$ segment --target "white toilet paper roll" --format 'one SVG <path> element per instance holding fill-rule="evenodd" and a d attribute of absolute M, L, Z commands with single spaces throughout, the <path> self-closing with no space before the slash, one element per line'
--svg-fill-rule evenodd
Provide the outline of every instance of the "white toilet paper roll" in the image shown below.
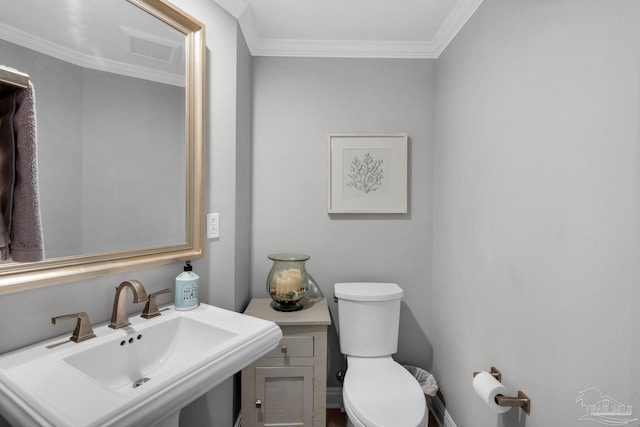
<path fill-rule="evenodd" d="M 495 397 L 500 394 L 507 396 L 507 389 L 495 378 L 489 372 L 480 372 L 474 377 L 473 384 L 473 388 L 482 401 L 496 413 L 506 413 L 511 407 L 500 406 L 495 402 Z"/>

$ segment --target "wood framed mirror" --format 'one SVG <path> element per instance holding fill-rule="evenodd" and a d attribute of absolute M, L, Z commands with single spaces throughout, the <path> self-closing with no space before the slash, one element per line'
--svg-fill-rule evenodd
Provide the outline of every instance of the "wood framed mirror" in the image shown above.
<path fill-rule="evenodd" d="M 203 255 L 204 229 L 204 152 L 205 30 L 203 24 L 164 0 L 48 0 L 0 0 L 3 12 L 0 18 L 0 50 L 3 64 L 29 74 L 35 93 L 38 128 L 38 173 L 45 251 L 45 260 L 28 263 L 9 262 L 0 264 L 0 294 L 15 292 L 119 272 L 198 258 Z M 80 135 L 77 141 L 70 134 Z"/>

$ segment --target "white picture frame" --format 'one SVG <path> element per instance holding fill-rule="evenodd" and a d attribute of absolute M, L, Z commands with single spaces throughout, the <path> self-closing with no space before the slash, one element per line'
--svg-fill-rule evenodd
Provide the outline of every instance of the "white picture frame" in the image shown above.
<path fill-rule="evenodd" d="M 408 137 L 407 133 L 381 134 L 349 134 L 329 133 L 328 138 L 328 213 L 407 213 L 407 181 Z"/>

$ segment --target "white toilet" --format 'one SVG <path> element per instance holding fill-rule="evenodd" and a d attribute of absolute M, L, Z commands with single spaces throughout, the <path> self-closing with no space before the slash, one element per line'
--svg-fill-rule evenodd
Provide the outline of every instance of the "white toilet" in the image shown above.
<path fill-rule="evenodd" d="M 424 394 L 417 380 L 402 366 L 393 360 L 392 355 L 397 352 L 400 306 L 403 290 L 395 283 L 377 283 L 356 282 L 334 284 L 334 294 L 338 302 L 339 324 L 339 336 L 341 352 L 347 356 L 347 368 L 343 385 L 343 402 L 348 418 L 348 427 L 426 427 L 428 422 L 428 413 Z"/>

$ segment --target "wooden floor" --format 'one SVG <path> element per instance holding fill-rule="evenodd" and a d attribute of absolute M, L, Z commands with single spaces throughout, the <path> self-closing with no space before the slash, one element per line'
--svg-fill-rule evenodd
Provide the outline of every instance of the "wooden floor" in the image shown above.
<path fill-rule="evenodd" d="M 346 418 L 345 414 L 341 413 L 340 409 L 327 409 L 327 427 L 346 427 Z"/>
<path fill-rule="evenodd" d="M 340 409 L 327 409 L 327 427 L 346 427 L 346 417 L 344 413 L 341 413 Z M 439 427 L 434 417 L 430 415 L 428 427 Z"/>

